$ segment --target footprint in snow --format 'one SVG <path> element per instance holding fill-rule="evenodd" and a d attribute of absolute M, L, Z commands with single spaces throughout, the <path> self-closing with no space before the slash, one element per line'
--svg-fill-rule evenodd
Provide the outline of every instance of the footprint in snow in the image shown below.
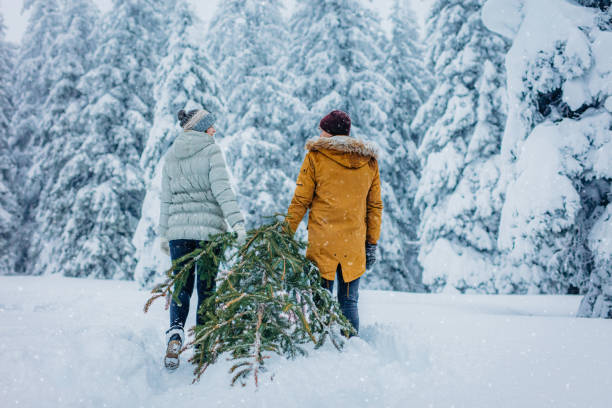
<path fill-rule="evenodd" d="M 379 358 L 383 363 L 392 364 L 397 364 L 405 369 L 409 371 L 421 371 L 427 369 L 431 364 L 430 360 L 431 348 L 428 343 L 428 339 L 421 338 L 416 334 L 407 328 L 399 327 L 388 324 L 381 324 L 378 323 L 364 327 L 360 331 L 360 338 L 375 350 Z"/>

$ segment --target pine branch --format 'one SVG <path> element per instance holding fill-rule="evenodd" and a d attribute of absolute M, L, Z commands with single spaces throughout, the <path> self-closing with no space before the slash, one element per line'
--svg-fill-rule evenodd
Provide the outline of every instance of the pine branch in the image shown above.
<path fill-rule="evenodd" d="M 235 244 L 236 234 L 228 233 L 221 233 L 210 237 L 210 242 L 207 246 L 198 248 L 190 253 L 172 262 L 172 267 L 165 272 L 166 280 L 152 289 L 151 293 L 153 296 L 145 302 L 144 311 L 146 314 L 154 301 L 160 298 L 166 298 L 166 304 L 165 309 L 168 310 L 171 300 L 174 299 L 180 307 L 181 303 L 177 295 L 182 289 L 186 283 L 193 265 L 202 260 L 205 256 L 209 257 L 219 264 L 229 261 L 229 258 L 225 258 L 226 251 L 231 248 Z M 179 264 L 186 262 L 179 270 L 178 267 Z M 207 272 L 204 268 L 198 268 L 202 271 Z M 218 251 L 220 255 L 214 253 Z M 212 277 L 203 277 L 209 279 Z"/>

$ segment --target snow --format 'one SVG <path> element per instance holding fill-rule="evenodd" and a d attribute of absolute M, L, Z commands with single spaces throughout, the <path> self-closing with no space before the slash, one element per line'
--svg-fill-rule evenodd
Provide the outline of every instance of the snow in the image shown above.
<path fill-rule="evenodd" d="M 612 363 L 609 341 L 612 335 L 612 326 L 606 320 L 574 318 L 580 297 L 562 296 L 503 296 L 428 294 L 363 291 L 360 300 L 361 338 L 351 339 L 342 354 L 329 347 L 309 353 L 311 357 L 290 361 L 273 358 L 269 361 L 270 372 L 257 391 L 253 386 L 231 388 L 228 362 L 223 361 L 209 369 L 198 384 L 192 385 L 192 368 L 183 360 L 177 372 L 169 373 L 162 368 L 167 313 L 159 301 L 146 316 L 141 310 L 149 293 L 139 290 L 136 282 L 62 278 L 58 276 L 32 277 L 0 277 L 0 392 L 0 406 L 117 407 L 189 407 L 205 404 L 212 407 L 497 407 L 606 407 L 612 377 L 605 374 Z"/>
<path fill-rule="evenodd" d="M 588 89 L 585 85 L 583 80 L 576 79 L 572 79 L 564 83 L 562 87 L 563 91 L 563 99 L 569 106 L 573 110 L 577 110 L 584 104 L 592 99 L 592 97 Z"/>
<path fill-rule="evenodd" d="M 520 30 L 514 40 L 513 46 L 507 57 L 508 87 L 511 92 L 520 87 L 518 72 L 526 72 L 529 80 L 541 89 L 554 89 L 558 84 L 556 78 L 551 71 L 553 67 L 564 73 L 571 71 L 574 77 L 581 75 L 591 64 L 588 41 L 585 34 L 579 30 L 577 26 L 592 24 L 594 13 L 587 9 L 573 5 L 566 1 L 548 0 L 527 1 L 526 7 L 527 11 Z M 553 64 L 550 68 L 540 65 L 532 67 L 527 66 L 531 61 L 544 60 L 543 52 L 554 55 L 560 41 L 565 43 L 564 58 L 553 58 Z M 543 18 L 552 23 L 545 25 L 540 24 Z"/>
<path fill-rule="evenodd" d="M 486 27 L 490 30 L 508 38 L 513 38 L 518 32 L 524 17 L 524 0 L 489 0 L 483 5 L 482 12 L 482 20 Z"/>
<path fill-rule="evenodd" d="M 437 279 L 442 279 L 446 284 L 444 287 L 444 292 L 449 293 L 457 293 L 458 291 L 467 289 L 468 293 L 475 293 L 479 290 L 485 293 L 495 293 L 494 283 L 494 272 L 479 252 L 470 247 L 456 246 L 447 239 L 442 238 L 435 241 L 435 243 L 431 251 L 422 257 L 422 264 L 424 269 L 423 282 L 427 284 L 435 284 Z"/>
<path fill-rule="evenodd" d="M 607 257 L 607 262 L 611 262 L 612 254 L 612 204 L 608 204 L 603 215 L 600 218 L 591 231 L 589 238 L 589 245 L 594 254 L 597 261 L 605 262 Z"/>
<path fill-rule="evenodd" d="M 518 162 L 519 176 L 514 185 L 509 188 L 518 190 L 516 194 L 511 193 L 507 194 L 516 201 L 506 201 L 505 210 L 509 215 L 517 213 L 519 209 L 528 208 L 535 212 L 544 213 L 550 208 L 566 208 L 572 215 L 579 207 L 579 198 L 569 179 L 558 173 L 562 165 L 559 127 L 550 123 L 544 123 L 535 129 L 523 147 L 522 153 Z M 524 217 L 529 220 L 534 218 L 534 214 L 528 214 Z M 502 226 L 506 224 L 502 221 Z"/>
<path fill-rule="evenodd" d="M 608 111 L 612 113 L 612 96 L 611 96 L 607 98 L 605 102 L 605 107 Z"/>
<path fill-rule="evenodd" d="M 610 96 L 612 93 L 612 55 L 609 50 L 612 49 L 612 32 L 596 31 L 593 35 L 594 40 L 591 49 L 594 61 L 594 67 L 593 71 L 588 79 L 588 85 L 590 93 L 601 98 L 607 98 L 605 107 L 612 112 Z"/>
<path fill-rule="evenodd" d="M 515 182 L 509 185 L 501 219 L 499 241 L 500 247 L 509 251 L 510 256 L 517 264 L 523 262 L 528 264 L 533 259 L 553 266 L 558 253 L 558 248 L 567 248 L 567 244 L 554 241 L 554 237 L 574 234 L 572 227 L 576 221 L 577 214 L 581 207 L 581 197 L 572 182 L 572 177 L 591 167 L 595 175 L 605 178 L 610 176 L 609 154 L 605 160 L 604 157 L 611 147 L 611 136 L 608 130 L 611 121 L 607 113 L 588 116 L 579 121 L 566 119 L 556 124 L 545 122 L 537 126 L 524 144 L 517 165 L 518 176 Z M 534 275 L 532 284 L 540 285 L 539 277 Z M 589 154 L 591 161 L 583 158 Z"/>
<path fill-rule="evenodd" d="M 0 220 L 2 223 L 7 225 L 12 223 L 14 216 L 3 208 L 0 208 Z M 0 186 L 2 186 L 1 183 Z"/>
<path fill-rule="evenodd" d="M 498 13 L 500 0 L 490 0 L 485 4 L 483 14 L 484 24 L 490 29 L 513 39 L 513 45 L 506 57 L 508 101 L 509 111 L 502 146 L 502 153 L 507 161 L 520 150 L 520 145 L 531 129 L 530 100 L 526 95 L 537 91 L 543 94 L 553 91 L 561 86 L 566 81 L 570 82 L 563 90 L 568 92 L 563 99 L 573 107 L 581 105 L 592 92 L 580 88 L 581 84 L 571 83 L 572 79 L 579 77 L 593 65 L 588 38 L 580 27 L 593 25 L 595 10 L 578 6 L 566 0 L 514 0 L 508 4 L 509 15 Z M 512 22 L 512 30 L 508 30 L 502 23 L 506 18 Z M 551 24 L 540 24 L 548 20 Z"/>

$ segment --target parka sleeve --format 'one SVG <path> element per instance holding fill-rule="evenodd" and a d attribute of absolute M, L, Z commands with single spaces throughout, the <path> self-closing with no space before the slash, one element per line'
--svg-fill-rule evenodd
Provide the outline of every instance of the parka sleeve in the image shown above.
<path fill-rule="evenodd" d="M 383 207 L 383 203 L 381 197 L 381 189 L 379 169 L 377 161 L 374 159 L 374 170 L 375 172 L 372 184 L 369 191 L 367 198 L 366 227 L 367 225 L 366 238 L 366 242 L 372 244 L 376 244 L 380 236 L 381 223 Z"/>
<path fill-rule="evenodd" d="M 313 164 L 311 153 L 308 153 L 304 161 L 297 179 L 295 192 L 288 210 L 287 220 L 293 233 L 296 231 L 305 214 L 310 207 L 313 199 L 316 186 L 314 162 Z"/>
<path fill-rule="evenodd" d="M 159 235 L 163 238 L 168 239 L 167 234 L 168 230 L 169 208 L 171 201 L 171 197 L 169 176 L 168 174 L 167 167 L 164 163 L 162 170 L 162 185 L 160 201 Z"/>
<path fill-rule="evenodd" d="M 244 224 L 244 219 L 237 202 L 235 194 L 231 186 L 229 175 L 221 150 L 217 144 L 211 145 L 209 177 L 212 193 L 220 206 L 223 213 L 224 217 L 229 225 L 234 231 L 236 225 L 241 222 Z"/>

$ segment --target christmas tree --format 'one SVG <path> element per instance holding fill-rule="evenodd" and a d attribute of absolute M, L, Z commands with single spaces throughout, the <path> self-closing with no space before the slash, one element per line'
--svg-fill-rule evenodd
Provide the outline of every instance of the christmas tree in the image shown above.
<path fill-rule="evenodd" d="M 199 262 L 209 262 L 233 265 L 229 271 L 221 274 L 215 294 L 206 301 L 197 313 L 205 313 L 205 323 L 192 329 L 193 340 L 186 347 L 195 346 L 195 352 L 190 362 L 196 365 L 194 382 L 198 380 L 208 367 L 216 362 L 221 355 L 228 353 L 234 363 L 230 370 L 233 386 L 237 381 L 244 385 L 251 374 L 257 386 L 260 373 L 267 371 L 264 362 L 273 353 L 289 358 L 307 354 L 304 345 L 311 341 L 318 349 L 329 339 L 338 350 L 343 346 L 342 335 L 354 335 L 354 330 L 329 292 L 320 285 L 319 271 L 313 263 L 302 255 L 306 243 L 295 241 L 285 221 L 275 219 L 272 223 L 249 232 L 246 244 L 231 254 L 236 243 L 234 234 L 226 233 L 211 237 L 209 243 L 173 263 L 173 268 L 167 272 L 167 281 L 153 289 L 153 296 L 144 308 L 146 312 L 154 300 L 166 296 L 167 303 L 180 292 L 192 265 Z M 209 271 L 217 269 L 206 265 L 200 265 L 197 269 L 203 273 L 197 279 L 215 279 Z M 179 271 L 175 266 L 188 261 Z"/>

